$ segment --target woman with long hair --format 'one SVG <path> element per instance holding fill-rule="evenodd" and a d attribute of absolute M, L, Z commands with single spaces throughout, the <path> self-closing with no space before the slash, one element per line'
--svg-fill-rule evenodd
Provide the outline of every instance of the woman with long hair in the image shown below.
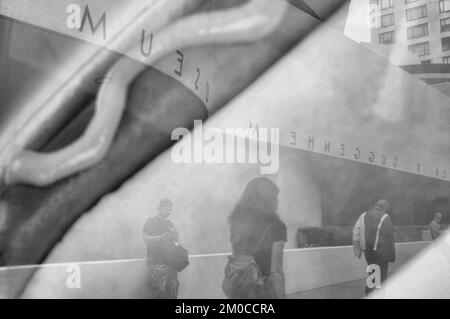
<path fill-rule="evenodd" d="M 285 289 L 283 267 L 283 253 L 284 245 L 287 240 L 287 234 L 286 227 L 277 214 L 279 189 L 272 181 L 263 177 L 259 177 L 250 181 L 238 203 L 229 218 L 231 236 L 232 254 L 229 258 L 225 271 L 225 278 L 223 284 L 223 289 L 228 298 L 256 298 L 260 299 L 285 298 Z"/>

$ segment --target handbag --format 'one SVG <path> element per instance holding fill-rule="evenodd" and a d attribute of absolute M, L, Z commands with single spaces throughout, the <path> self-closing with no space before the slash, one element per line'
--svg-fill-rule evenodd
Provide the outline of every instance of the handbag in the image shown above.
<path fill-rule="evenodd" d="M 189 260 L 188 251 L 179 243 L 175 241 L 174 241 L 168 250 L 166 256 L 166 260 L 165 264 L 167 265 L 178 272 L 180 272 L 186 268 L 190 263 Z"/>
<path fill-rule="evenodd" d="M 225 277 L 222 283 L 222 289 L 225 295 L 230 299 L 244 299 L 248 298 L 261 299 L 265 298 L 265 292 L 264 279 L 256 262 L 251 257 L 247 260 L 239 260 L 232 256 L 229 256 L 225 271 Z"/>

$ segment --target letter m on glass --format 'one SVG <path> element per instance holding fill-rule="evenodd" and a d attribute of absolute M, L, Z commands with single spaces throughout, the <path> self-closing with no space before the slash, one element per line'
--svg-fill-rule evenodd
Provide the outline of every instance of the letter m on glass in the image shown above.
<path fill-rule="evenodd" d="M 86 7 L 84 11 L 79 31 L 83 32 L 85 25 L 87 20 L 89 23 L 90 28 L 93 34 L 95 34 L 100 26 L 102 26 L 103 35 L 103 39 L 106 40 L 106 12 L 104 12 L 102 16 L 100 18 L 95 25 L 91 14 L 88 6 L 86 4 Z"/>

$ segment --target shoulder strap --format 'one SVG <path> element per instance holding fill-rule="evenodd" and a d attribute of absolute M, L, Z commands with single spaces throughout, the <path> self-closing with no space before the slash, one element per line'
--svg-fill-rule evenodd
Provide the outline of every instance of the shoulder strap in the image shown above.
<path fill-rule="evenodd" d="M 380 235 L 380 230 L 382 225 L 384 221 L 388 216 L 387 214 L 384 214 L 380 220 L 380 221 L 377 227 L 376 235 L 375 239 L 374 248 L 375 251 L 378 250 L 378 246 Z"/>
<path fill-rule="evenodd" d="M 255 248 L 255 252 L 259 250 L 261 243 L 262 245 L 263 240 L 268 232 L 268 231 L 272 225 L 270 222 L 269 225 L 267 225 L 257 244 Z"/>

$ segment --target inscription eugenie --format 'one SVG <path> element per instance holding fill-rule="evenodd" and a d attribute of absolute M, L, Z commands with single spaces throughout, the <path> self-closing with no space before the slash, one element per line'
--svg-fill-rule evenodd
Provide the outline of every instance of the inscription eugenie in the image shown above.
<path fill-rule="evenodd" d="M 312 152 L 318 153 L 338 158 L 346 159 L 393 169 L 444 180 L 448 180 L 450 175 L 447 167 L 433 166 L 432 164 L 416 159 L 410 157 L 402 159 L 401 157 L 402 149 L 395 153 L 371 149 L 370 146 L 361 144 L 357 145 L 345 142 L 338 142 L 316 136 L 306 135 L 301 135 L 296 131 L 290 131 L 288 138 L 288 145 Z"/>

